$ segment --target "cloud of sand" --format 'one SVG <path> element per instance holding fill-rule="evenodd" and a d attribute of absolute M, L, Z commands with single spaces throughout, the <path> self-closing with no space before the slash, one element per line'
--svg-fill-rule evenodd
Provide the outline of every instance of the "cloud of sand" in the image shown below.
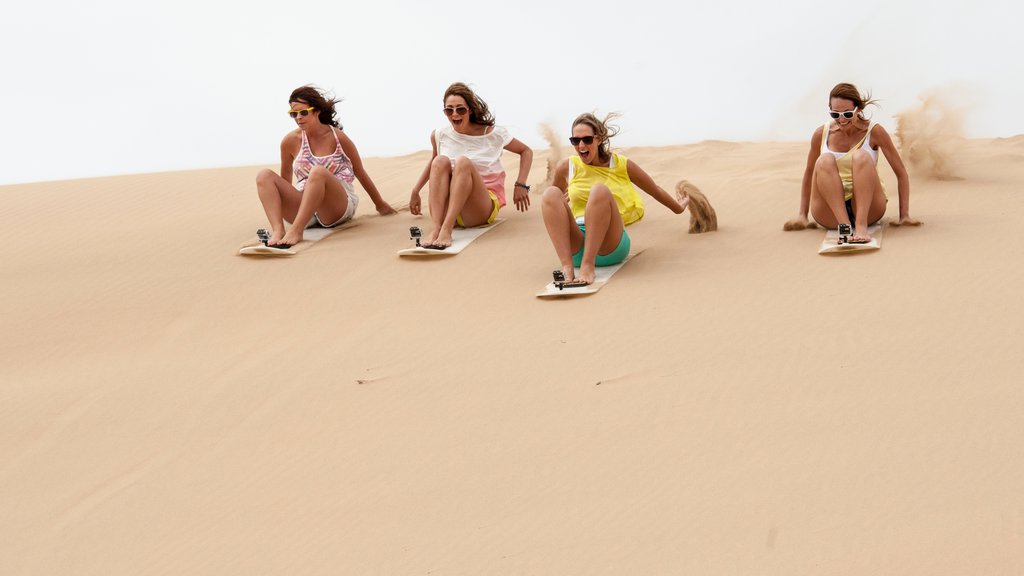
<path fill-rule="evenodd" d="M 561 140 L 555 127 L 549 123 L 541 123 L 538 128 L 544 139 L 548 144 L 550 150 L 547 161 L 547 170 L 544 181 L 537 188 L 538 191 L 542 192 L 552 185 L 555 169 L 564 156 Z"/>
<path fill-rule="evenodd" d="M 682 180 L 677 183 L 676 188 L 677 193 L 688 196 L 689 200 L 690 219 L 689 234 L 698 234 L 718 230 L 717 214 L 704 194 L 693 184 L 686 180 Z"/>
<path fill-rule="evenodd" d="M 897 115 L 897 127 L 895 133 L 903 157 L 915 174 L 944 180 L 957 179 L 957 157 L 955 152 L 964 139 L 964 121 L 968 107 L 967 100 L 962 91 L 950 88 L 927 93 L 919 97 L 919 104 Z"/>

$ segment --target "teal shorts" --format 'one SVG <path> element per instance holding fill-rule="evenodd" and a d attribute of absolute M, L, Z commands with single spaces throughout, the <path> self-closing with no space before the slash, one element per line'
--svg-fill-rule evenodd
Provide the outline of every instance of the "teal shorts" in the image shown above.
<path fill-rule="evenodd" d="M 629 253 L 631 244 L 630 239 L 625 229 L 623 229 L 621 238 L 617 247 L 609 253 L 604 255 L 598 254 L 595 260 L 595 265 L 598 267 L 612 266 L 620 263 L 625 260 Z M 584 248 L 582 246 L 579 251 L 573 255 L 573 263 L 574 267 L 580 267 L 582 260 Z M 578 224 L 585 241 L 586 231 L 585 225 Z"/>

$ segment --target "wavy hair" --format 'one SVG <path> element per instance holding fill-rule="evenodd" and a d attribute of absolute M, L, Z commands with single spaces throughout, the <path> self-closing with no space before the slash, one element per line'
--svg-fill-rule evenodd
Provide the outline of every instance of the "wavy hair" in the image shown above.
<path fill-rule="evenodd" d="M 443 100 L 446 101 L 448 97 L 454 95 L 462 97 L 465 100 L 470 111 L 470 122 L 476 124 L 488 126 L 495 126 L 495 120 L 486 103 L 467 85 L 461 82 L 454 82 L 446 90 L 444 94 Z"/>
<path fill-rule="evenodd" d="M 313 107 L 318 115 L 320 122 L 325 125 L 330 125 L 342 129 L 342 126 L 338 120 L 334 105 L 342 101 L 335 98 L 319 88 L 313 85 L 305 85 L 293 90 L 289 98 L 289 103 L 295 102 L 299 102 L 307 104 Z"/>
<path fill-rule="evenodd" d="M 606 162 L 610 160 L 611 156 L 611 152 L 610 139 L 616 135 L 619 131 L 619 127 L 615 125 L 610 124 L 610 121 L 618 117 L 618 113 L 609 113 L 602 119 L 598 119 L 596 115 L 592 113 L 585 113 L 580 115 L 573 121 L 572 126 L 574 128 L 578 125 L 583 124 L 591 127 L 600 142 L 598 149 L 600 162 Z"/>
<path fill-rule="evenodd" d="M 871 98 L 870 92 L 862 95 L 858 89 L 853 84 L 847 83 L 839 83 L 833 87 L 830 93 L 828 105 L 831 106 L 831 99 L 836 98 L 845 99 L 851 101 L 860 112 L 858 116 L 864 120 L 863 111 L 867 105 L 877 105 L 877 101 Z"/>

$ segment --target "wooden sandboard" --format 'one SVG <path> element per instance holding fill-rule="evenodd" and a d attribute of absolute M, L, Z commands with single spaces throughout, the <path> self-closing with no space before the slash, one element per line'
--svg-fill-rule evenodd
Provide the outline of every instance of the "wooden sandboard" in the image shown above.
<path fill-rule="evenodd" d="M 568 287 L 561 289 L 553 282 L 549 282 L 543 289 L 535 295 L 539 298 L 556 298 L 577 296 L 593 294 L 599 291 L 611 278 L 614 274 L 641 252 L 631 254 L 620 263 L 612 266 L 601 267 L 597 267 L 595 281 L 591 284 L 579 287 Z M 577 267 L 575 274 L 580 273 Z"/>
<path fill-rule="evenodd" d="M 247 242 L 241 247 L 238 253 L 242 255 L 253 256 L 289 256 L 297 254 L 311 247 L 312 245 L 338 231 L 356 226 L 357 222 L 353 219 L 339 226 L 332 228 L 315 227 L 304 230 L 303 235 L 303 241 L 287 249 L 275 248 L 264 245 L 258 238 Z"/>
<path fill-rule="evenodd" d="M 456 255 L 466 248 L 468 245 L 481 236 L 496 227 L 504 221 L 504 219 L 496 219 L 492 224 L 488 225 L 470 228 L 458 228 L 454 229 L 452 234 L 453 244 L 445 249 L 434 249 L 422 247 L 415 247 L 403 249 L 397 252 L 399 256 L 416 257 L 427 257 L 450 256 Z"/>
<path fill-rule="evenodd" d="M 818 250 L 818 254 L 839 254 L 866 251 L 880 250 L 881 246 L 884 229 L 884 221 L 869 226 L 868 232 L 872 237 L 872 241 L 867 243 L 855 244 L 847 243 L 839 244 L 839 233 L 837 229 L 826 230 L 826 234 Z"/>

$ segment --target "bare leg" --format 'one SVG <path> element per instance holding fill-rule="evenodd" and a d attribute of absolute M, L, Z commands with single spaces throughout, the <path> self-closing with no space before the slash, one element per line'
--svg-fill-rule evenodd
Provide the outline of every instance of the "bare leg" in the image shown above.
<path fill-rule="evenodd" d="M 542 194 L 542 214 L 546 229 L 548 233 L 560 263 L 561 269 L 567 281 L 571 281 L 575 279 L 572 257 L 583 246 L 583 235 L 573 217 L 564 193 L 559 188 L 551 186 Z"/>
<path fill-rule="evenodd" d="M 617 248 L 621 240 L 624 228 L 618 208 L 610 189 L 601 183 L 591 189 L 585 212 L 585 220 L 586 232 L 583 254 L 580 269 L 580 279 L 590 284 L 596 278 L 595 263 L 598 254 L 608 254 Z"/>
<path fill-rule="evenodd" d="M 844 192 L 835 157 L 831 154 L 822 154 L 816 162 L 812 178 L 811 208 L 812 216 L 817 223 L 827 228 L 835 229 L 841 224 L 850 224 L 845 205 Z"/>
<path fill-rule="evenodd" d="M 870 242 L 872 238 L 868 232 L 868 226 L 872 223 L 878 221 L 884 215 L 886 203 L 875 164 L 867 153 L 861 150 L 855 150 L 853 157 L 853 174 L 854 184 L 852 201 L 855 217 L 854 233 L 851 242 Z"/>
<path fill-rule="evenodd" d="M 344 214 L 348 206 L 348 196 L 339 180 L 325 168 L 316 165 L 310 173 L 301 196 L 301 201 L 290 229 L 281 240 L 282 243 L 294 245 L 302 241 L 305 227 L 316 212 L 320 212 L 327 220 L 337 220 Z"/>
<path fill-rule="evenodd" d="M 433 246 L 439 234 L 446 214 L 450 192 L 450 185 L 452 177 L 452 166 L 451 161 L 447 156 L 437 155 L 431 163 L 428 188 L 428 203 L 430 216 L 433 226 L 431 231 L 422 242 L 422 246 Z"/>
<path fill-rule="evenodd" d="M 285 219 L 293 219 L 301 201 L 302 194 L 280 176 L 271 170 L 265 169 L 258 173 L 256 181 L 258 195 L 268 219 L 271 229 L 271 238 L 268 244 L 279 244 L 285 234 Z"/>
<path fill-rule="evenodd" d="M 439 232 L 434 242 L 435 246 L 450 246 L 452 242 L 452 233 L 458 217 L 462 217 L 463 224 L 468 227 L 477 226 L 485 223 L 493 210 L 493 203 L 484 185 L 482 178 L 474 165 L 466 157 L 459 157 L 452 172 L 447 210 Z"/>

